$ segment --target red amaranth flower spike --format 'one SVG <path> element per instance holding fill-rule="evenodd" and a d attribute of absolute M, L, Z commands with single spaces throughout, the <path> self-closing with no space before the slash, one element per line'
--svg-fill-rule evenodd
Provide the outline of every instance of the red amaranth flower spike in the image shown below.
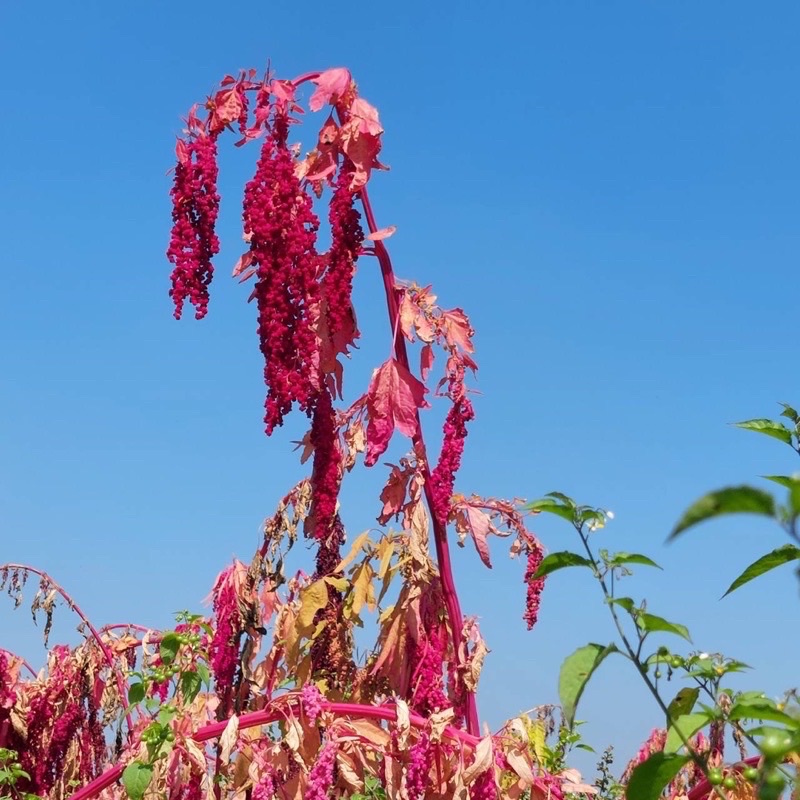
<path fill-rule="evenodd" d="M 201 131 L 187 141 L 179 140 L 177 147 L 178 162 L 175 169 L 173 187 L 171 191 L 173 224 L 167 258 L 175 266 L 171 276 L 172 286 L 170 294 L 175 305 L 175 317 L 180 319 L 186 299 L 194 305 L 196 318 L 201 319 L 207 312 L 209 297 L 208 289 L 213 276 L 212 258 L 219 252 L 219 242 L 215 229 L 220 200 L 216 187 L 218 177 L 216 134 L 207 134 Z"/>
<path fill-rule="evenodd" d="M 328 331 L 334 356 L 341 353 L 346 354 L 358 335 L 352 308 L 352 283 L 356 262 L 364 240 L 364 233 L 360 223 L 360 213 L 353 207 L 354 195 L 350 188 L 351 170 L 342 168 L 339 173 L 330 203 L 329 220 L 331 227 L 331 246 L 329 251 L 327 268 L 321 282 L 321 288 L 325 303 Z"/>
<path fill-rule="evenodd" d="M 533 578 L 543 559 L 543 552 L 541 546 L 530 536 L 527 543 L 528 550 L 526 570 L 524 580 L 527 586 L 526 603 L 526 608 L 523 618 L 527 625 L 528 630 L 532 629 L 537 622 L 541 595 L 545 582 L 545 578 Z"/>
<path fill-rule="evenodd" d="M 265 140 L 254 178 L 245 187 L 243 218 L 245 234 L 250 240 L 250 262 L 255 265 L 257 278 L 254 294 L 258 308 L 258 331 L 261 351 L 265 360 L 264 377 L 268 392 L 265 404 L 265 425 L 268 436 L 281 423 L 295 401 L 303 411 L 310 413 L 319 390 L 319 347 L 315 327 L 318 314 L 319 288 L 317 281 L 318 258 L 315 248 L 318 220 L 313 211 L 312 202 L 295 175 L 293 156 L 287 145 L 288 119 L 277 114 L 272 134 Z"/>

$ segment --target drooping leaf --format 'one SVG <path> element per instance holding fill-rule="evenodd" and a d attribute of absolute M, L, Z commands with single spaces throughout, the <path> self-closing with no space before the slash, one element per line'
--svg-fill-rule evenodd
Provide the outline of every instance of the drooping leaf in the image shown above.
<path fill-rule="evenodd" d="M 541 578 L 558 570 L 569 567 L 580 566 L 592 568 L 592 562 L 587 558 L 575 553 L 568 551 L 562 551 L 550 554 L 544 558 L 533 576 L 533 579 Z"/>
<path fill-rule="evenodd" d="M 634 769 L 626 788 L 626 800 L 659 800 L 663 790 L 689 761 L 689 756 L 674 753 L 656 752 L 651 755 Z"/>
<path fill-rule="evenodd" d="M 662 569 L 658 564 L 648 557 L 644 555 L 636 553 L 618 552 L 609 558 L 609 563 L 614 565 L 635 564 L 650 566 L 660 569 Z"/>
<path fill-rule="evenodd" d="M 395 358 L 390 358 L 379 368 L 374 371 L 367 395 L 366 401 L 369 418 L 367 430 L 367 448 L 365 458 L 365 465 L 372 467 L 387 448 L 395 428 L 411 439 L 418 433 L 419 424 L 417 412 L 428 405 L 425 399 L 426 387 L 402 365 Z"/>
<path fill-rule="evenodd" d="M 173 632 L 169 632 L 163 636 L 160 645 L 160 656 L 162 661 L 165 665 L 169 665 L 174 661 L 180 647 L 180 642 L 177 634 Z"/>
<path fill-rule="evenodd" d="M 677 623 L 670 622 L 659 616 L 649 613 L 643 612 L 637 615 L 637 621 L 640 629 L 646 632 L 662 632 L 675 634 L 691 642 L 691 638 L 687 627 Z"/>
<path fill-rule="evenodd" d="M 152 779 L 153 771 L 152 765 L 148 764 L 144 764 L 138 761 L 132 761 L 124 770 L 121 777 L 124 788 L 130 800 L 141 800 L 147 790 Z"/>
<path fill-rule="evenodd" d="M 694 707 L 699 695 L 700 690 L 699 687 L 685 687 L 679 690 L 669 705 L 667 710 L 669 719 L 674 720 L 690 713 Z"/>
<path fill-rule="evenodd" d="M 737 427 L 761 433 L 780 440 L 788 444 L 792 444 L 792 435 L 791 431 L 779 422 L 767 419 L 753 419 L 733 424 Z"/>
<path fill-rule="evenodd" d="M 722 515 L 738 513 L 751 513 L 771 517 L 775 517 L 775 505 L 773 497 L 767 492 L 748 486 L 742 486 L 730 487 L 710 493 L 701 498 L 689 507 L 670 534 L 669 539 L 673 539 L 686 530 L 702 522 Z"/>
<path fill-rule="evenodd" d="M 309 101 L 309 108 L 313 111 L 318 111 L 328 103 L 334 103 L 347 93 L 350 88 L 352 81 L 350 72 L 345 68 L 332 68 L 323 72 L 313 81 L 317 87 Z"/>
<path fill-rule="evenodd" d="M 683 739 L 688 739 L 713 720 L 713 715 L 707 712 L 696 712 L 682 715 L 676 719 L 673 719 L 673 723 L 668 732 L 664 748 L 664 752 L 675 752 L 684 746 Z"/>
<path fill-rule="evenodd" d="M 183 671 L 180 676 L 180 685 L 182 693 L 186 702 L 191 703 L 195 698 L 199 692 L 202 684 L 201 676 L 195 671 Z"/>
<path fill-rule="evenodd" d="M 800 559 L 800 548 L 791 544 L 787 544 L 776 549 L 758 559 L 745 569 L 743 573 L 732 583 L 723 596 L 724 597 L 748 582 L 773 569 L 789 562 Z"/>
<path fill-rule="evenodd" d="M 594 672 L 608 655 L 619 651 L 614 643 L 605 646 L 594 643 L 590 643 L 572 653 L 562 664 L 559 677 L 559 696 L 565 722 L 571 729 L 573 725 L 577 705 L 586 685 Z"/>

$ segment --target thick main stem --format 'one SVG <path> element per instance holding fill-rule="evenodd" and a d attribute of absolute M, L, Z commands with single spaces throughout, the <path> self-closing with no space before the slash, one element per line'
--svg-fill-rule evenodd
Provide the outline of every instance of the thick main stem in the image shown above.
<path fill-rule="evenodd" d="M 422 453 L 425 459 L 424 472 L 425 481 L 424 488 L 427 503 L 431 513 L 438 566 L 440 573 L 444 598 L 452 635 L 454 655 L 458 667 L 464 667 L 459 662 L 462 641 L 463 617 L 454 581 L 446 527 L 437 516 L 433 501 L 429 466 L 419 413 L 417 410 L 417 432 L 412 440 L 416 450 Z M 390 325 L 394 336 L 394 350 L 397 360 L 410 372 L 410 366 L 405 340 L 398 324 L 399 308 L 396 281 L 390 256 L 382 241 L 375 241 L 375 253 L 379 262 L 385 290 Z M 472 735 L 479 736 L 479 721 L 475 693 L 467 690 L 467 728 Z M 369 230 L 374 233 L 378 230 L 366 187 L 359 191 Z"/>
<path fill-rule="evenodd" d="M 338 716 L 353 716 L 391 721 L 397 721 L 397 710 L 395 706 L 371 706 L 363 704 L 322 701 L 322 709 Z M 272 723 L 285 718 L 288 713 L 299 713 L 302 708 L 302 700 L 297 700 L 279 708 L 266 709 L 242 715 L 239 720 L 239 730 Z M 70 796 L 69 800 L 86 800 L 97 795 L 117 781 L 125 768 L 125 764 L 118 764 L 93 780 Z M 202 743 L 222 735 L 228 724 L 228 720 L 212 723 L 201 728 L 191 736 L 195 742 Z M 469 747 L 475 747 L 478 743 L 478 737 L 448 725 L 444 730 L 444 735 Z M 426 730 L 428 723 L 428 719 L 411 711 L 409 715 L 410 724 L 417 729 Z"/>

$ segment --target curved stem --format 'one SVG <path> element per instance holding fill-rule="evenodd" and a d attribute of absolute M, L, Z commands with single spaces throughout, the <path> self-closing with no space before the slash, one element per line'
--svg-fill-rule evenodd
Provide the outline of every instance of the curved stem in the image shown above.
<path fill-rule="evenodd" d="M 439 568 L 447 613 L 449 619 L 453 642 L 454 658 L 458 661 L 462 643 L 463 617 L 454 581 L 446 527 L 437 517 L 434 508 L 430 478 L 429 461 L 423 435 L 419 411 L 416 411 L 417 431 L 412 440 L 416 449 L 423 454 L 425 461 L 424 475 L 425 479 L 424 490 L 432 521 L 437 560 Z M 402 366 L 411 371 L 405 339 L 398 325 L 399 305 L 396 281 L 390 256 L 384 242 L 379 240 L 374 243 L 374 249 L 380 265 L 386 298 L 390 324 L 393 332 L 395 357 Z M 475 694 L 465 688 L 467 696 L 467 725 L 470 733 L 477 736 L 479 732 L 479 722 Z M 369 231 L 375 233 L 378 229 L 367 190 L 365 186 L 359 191 Z"/>
<path fill-rule="evenodd" d="M 0 571 L 11 570 L 23 571 L 37 575 L 61 596 L 72 611 L 76 613 L 89 631 L 101 650 L 106 661 L 116 681 L 122 703 L 127 696 L 127 682 L 116 666 L 113 654 L 110 649 L 103 641 L 100 634 L 80 607 L 68 593 L 45 572 L 36 568 L 24 564 L 7 563 L 0 566 Z M 128 734 L 129 740 L 132 735 L 133 723 L 130 713 L 125 716 L 128 727 Z"/>
<path fill-rule="evenodd" d="M 17 655 L 11 651 L 4 648 L 0 647 L 0 652 L 6 655 L 19 662 L 24 668 L 28 670 L 34 679 L 37 677 L 37 673 L 29 663 L 29 662 L 22 657 Z"/>
<path fill-rule="evenodd" d="M 339 717 L 353 716 L 391 721 L 397 721 L 397 710 L 395 706 L 375 706 L 353 703 L 323 701 L 321 705 L 323 709 Z M 239 720 L 239 730 L 272 723 L 283 718 L 287 712 L 299 713 L 302 708 L 302 701 L 298 699 L 279 708 L 266 709 L 242 715 Z M 70 796 L 68 800 L 86 800 L 98 794 L 119 779 L 126 765 L 118 764 L 93 780 Z M 228 724 L 228 720 L 204 725 L 192 735 L 192 739 L 199 744 L 222 735 Z M 478 737 L 452 726 L 447 726 L 444 730 L 444 735 L 469 747 L 475 747 L 479 741 Z M 418 729 L 426 729 L 428 722 L 426 718 L 411 711 L 409 716 L 411 725 Z"/>

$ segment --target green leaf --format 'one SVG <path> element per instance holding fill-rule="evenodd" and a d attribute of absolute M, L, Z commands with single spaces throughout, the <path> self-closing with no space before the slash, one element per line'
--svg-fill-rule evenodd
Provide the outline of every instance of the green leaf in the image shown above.
<path fill-rule="evenodd" d="M 674 720 L 690 713 L 694 707 L 699 695 L 700 690 L 699 687 L 685 687 L 680 689 L 669 705 L 667 710 L 669 719 Z"/>
<path fill-rule="evenodd" d="M 643 612 L 637 616 L 637 621 L 640 628 L 646 632 L 663 632 L 676 634 L 691 642 L 691 638 L 688 629 L 684 626 L 680 624 L 670 622 L 659 616 Z"/>
<path fill-rule="evenodd" d="M 800 425 L 800 414 L 792 407 L 785 403 L 778 403 L 785 409 L 781 412 L 781 416 L 785 417 L 789 419 L 797 425 Z"/>
<path fill-rule="evenodd" d="M 173 632 L 169 632 L 163 636 L 160 645 L 160 656 L 162 661 L 165 665 L 169 665 L 174 661 L 180 647 L 180 642 L 177 634 Z"/>
<path fill-rule="evenodd" d="M 609 564 L 619 565 L 624 564 L 637 564 L 655 567 L 655 568 L 662 569 L 659 565 L 647 556 L 636 553 L 617 552 L 609 560 Z"/>
<path fill-rule="evenodd" d="M 145 793 L 152 779 L 153 771 L 152 765 L 134 761 L 129 764 L 122 773 L 122 782 L 126 792 L 130 800 L 141 800 Z"/>
<path fill-rule="evenodd" d="M 771 517 L 775 517 L 775 507 L 774 498 L 769 493 L 749 486 L 730 487 L 710 493 L 701 498 L 689 507 L 670 534 L 669 540 L 673 539 L 686 530 L 701 522 L 723 515 L 738 513 L 752 513 Z"/>
<path fill-rule="evenodd" d="M 724 597 L 748 582 L 773 569 L 789 562 L 800 559 L 800 547 L 788 544 L 778 548 L 763 556 L 754 562 L 732 583 L 723 596 Z"/>
<path fill-rule="evenodd" d="M 554 492 L 556 491 L 547 493 L 546 497 L 554 498 L 570 508 L 575 509 L 576 505 L 575 501 L 570 497 L 560 492 Z"/>
<path fill-rule="evenodd" d="M 733 424 L 737 427 L 761 433 L 780 440 L 788 444 L 792 445 L 792 433 L 782 423 L 767 419 L 754 419 Z"/>
<path fill-rule="evenodd" d="M 135 705 L 143 700 L 145 695 L 145 686 L 140 682 L 138 683 L 131 684 L 128 690 L 128 701 L 129 705 Z"/>
<path fill-rule="evenodd" d="M 181 673 L 180 680 L 180 686 L 184 699 L 187 704 L 191 703 L 199 693 L 202 683 L 200 675 L 194 671 L 186 671 Z"/>
<path fill-rule="evenodd" d="M 569 729 L 573 727 L 575 714 L 578 702 L 588 681 L 594 672 L 602 662 L 610 653 L 619 652 L 617 646 L 612 643 L 606 646 L 590 643 L 572 653 L 562 664 L 559 677 L 559 695 L 565 722 Z"/>
<path fill-rule="evenodd" d="M 663 790 L 673 779 L 689 760 L 689 756 L 672 753 L 655 752 L 633 770 L 626 789 L 626 800 L 658 800 Z"/>
<path fill-rule="evenodd" d="M 590 560 L 578 554 L 568 551 L 559 551 L 561 552 L 552 553 L 544 558 L 533 576 L 533 579 L 541 578 L 560 569 L 577 566 L 582 566 L 591 568 L 592 564 Z"/>
<path fill-rule="evenodd" d="M 618 598 L 614 598 L 609 601 L 609 603 L 620 606 L 627 612 L 632 615 L 634 614 L 635 604 L 632 598 L 628 597 L 620 597 Z"/>
<path fill-rule="evenodd" d="M 794 726 L 798 723 L 793 717 L 781 711 L 771 701 L 763 700 L 759 703 L 755 702 L 747 702 L 743 703 L 739 702 L 734 703 L 727 715 L 730 720 L 741 720 L 745 719 L 754 720 L 763 720 L 781 723 L 790 726 Z"/>
<path fill-rule="evenodd" d="M 550 513 L 561 517 L 571 523 L 574 519 L 574 509 L 560 504 L 552 499 L 545 498 L 530 503 L 525 507 L 527 511 L 535 512 Z"/>
<path fill-rule="evenodd" d="M 208 666 L 203 662 L 198 662 L 196 665 L 196 670 L 202 681 L 206 686 L 210 686 L 211 675 Z"/>
<path fill-rule="evenodd" d="M 675 752 L 684 746 L 681 735 L 687 740 L 712 720 L 714 716 L 706 712 L 700 712 L 686 714 L 673 721 L 673 725 L 669 728 L 664 748 L 664 752 Z"/>
<path fill-rule="evenodd" d="M 773 475 L 760 476 L 765 479 L 773 482 L 790 489 L 794 488 L 800 481 L 797 477 Z"/>

